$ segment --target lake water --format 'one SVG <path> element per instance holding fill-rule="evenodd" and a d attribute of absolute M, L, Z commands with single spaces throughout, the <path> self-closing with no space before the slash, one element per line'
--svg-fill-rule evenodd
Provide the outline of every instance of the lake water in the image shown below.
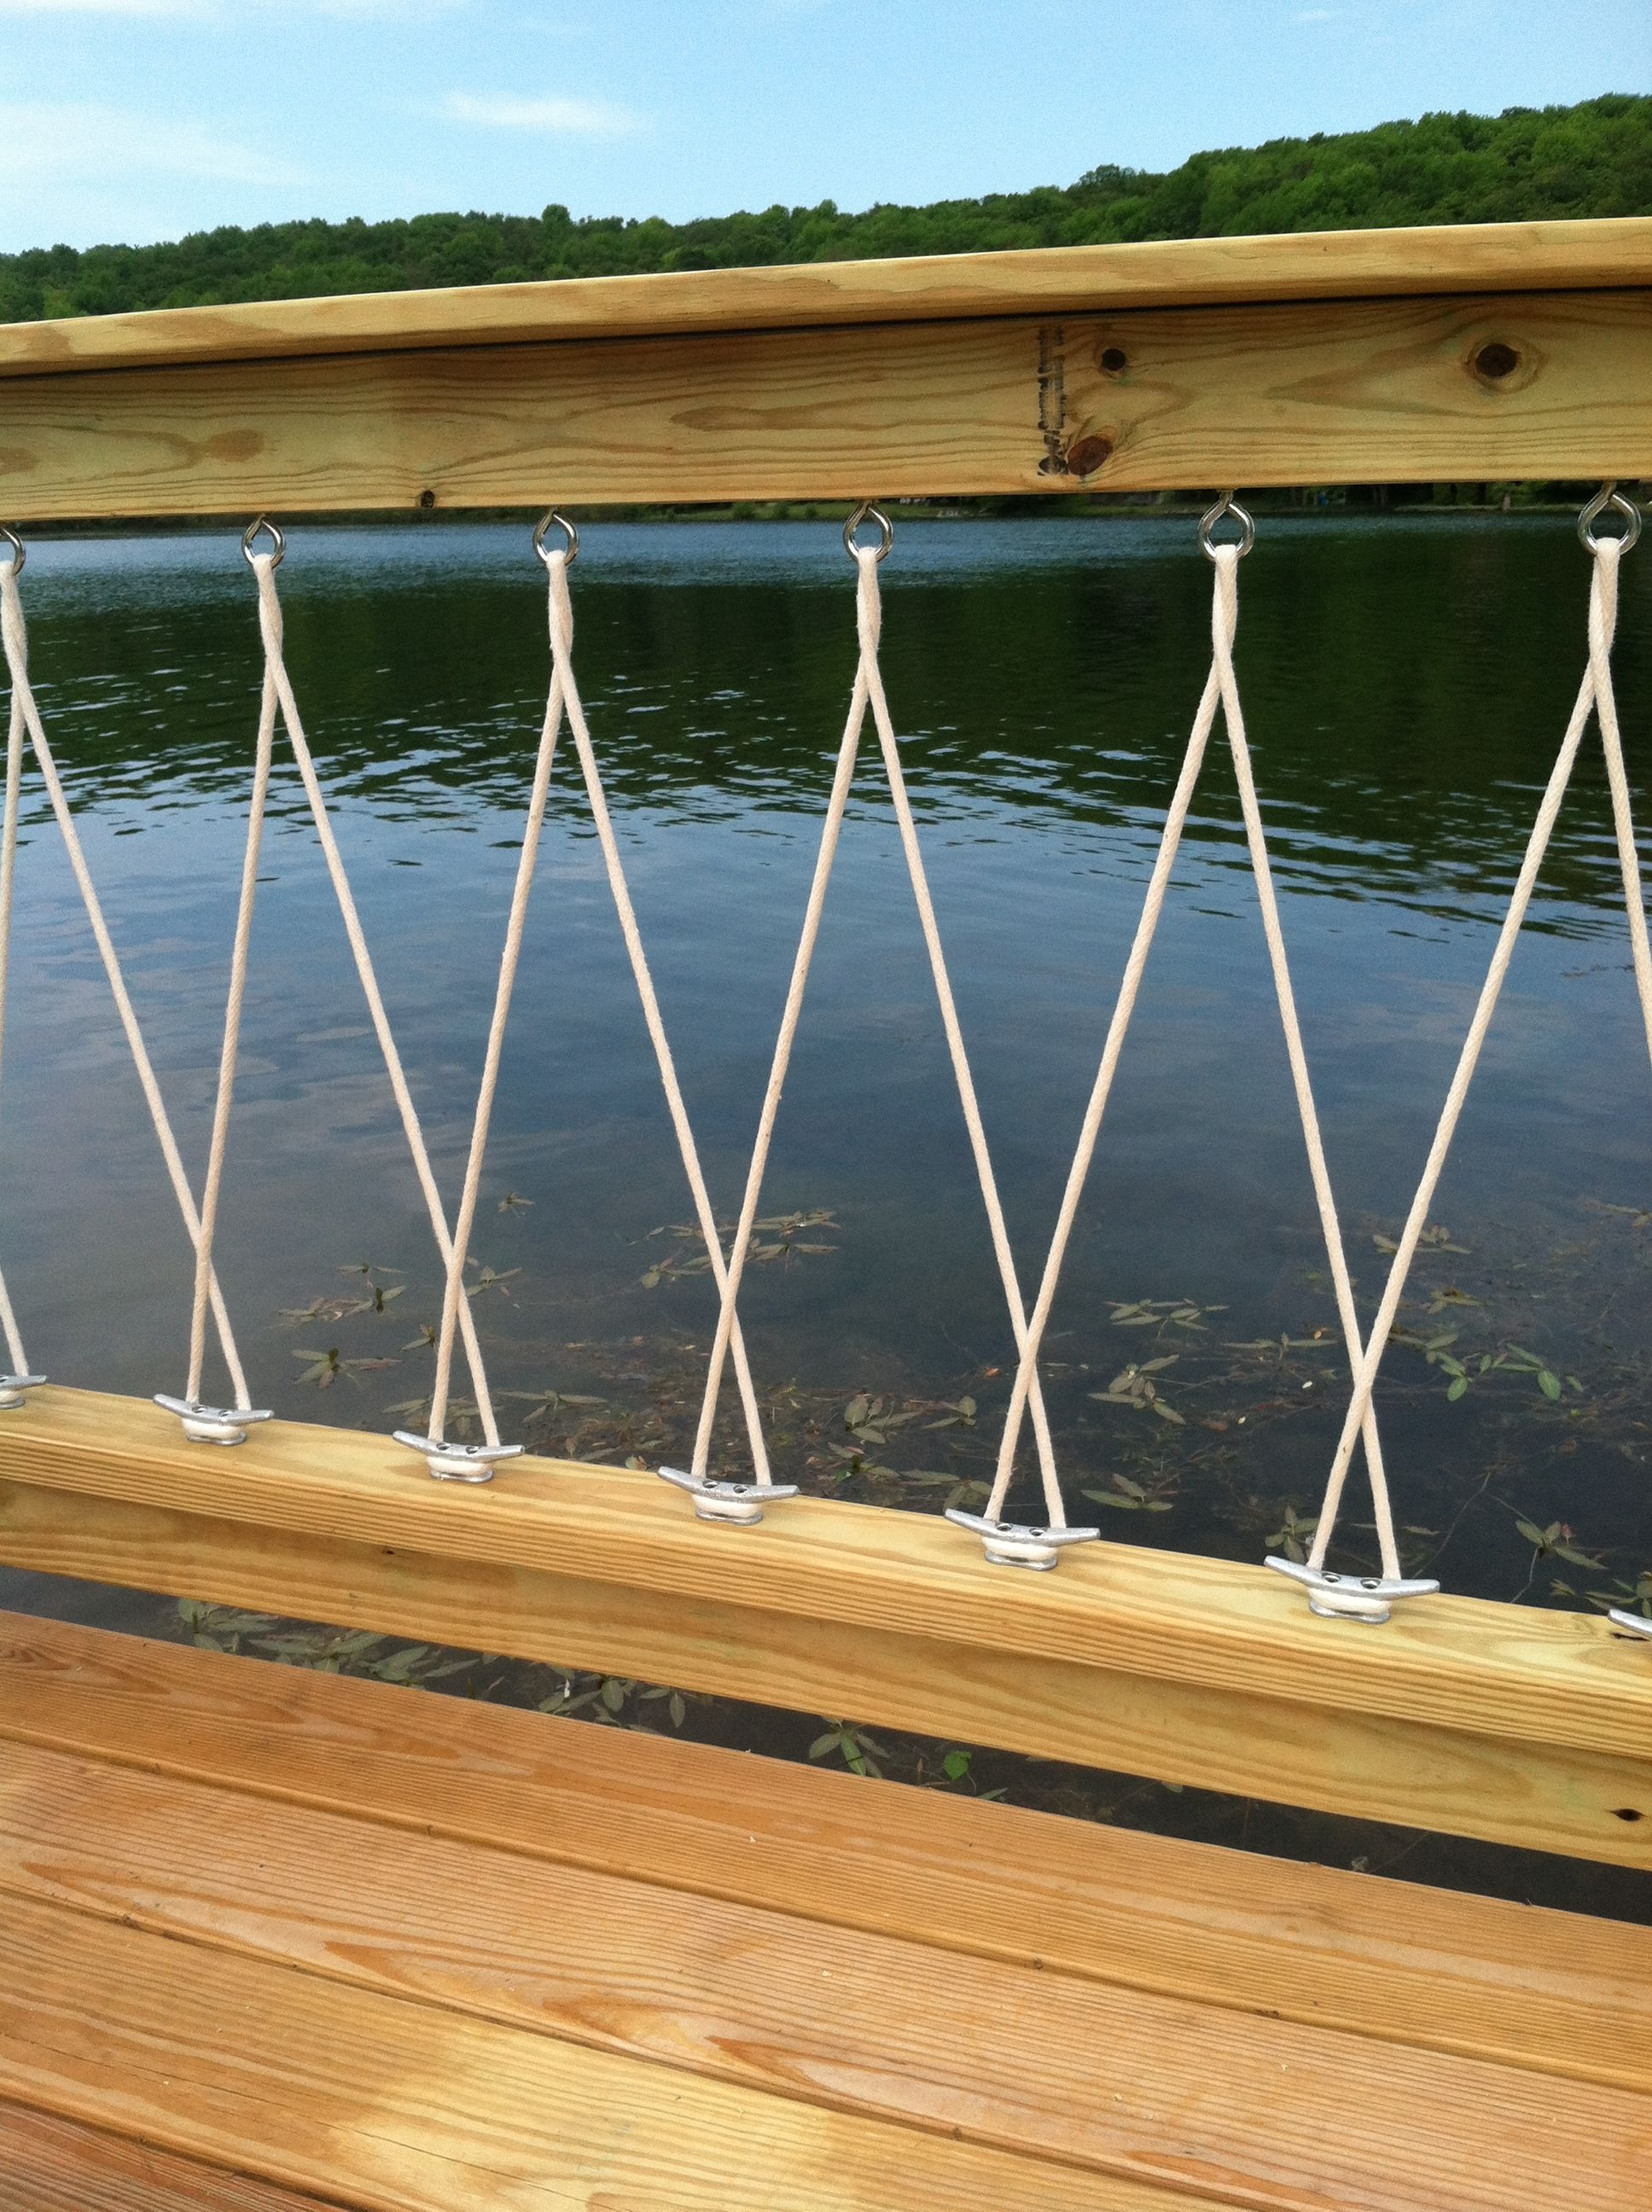
<path fill-rule="evenodd" d="M 1329 1157 L 1367 1313 L 1414 1182 L 1583 660 L 1588 567 L 1566 520 L 1486 515 L 1352 520 L 1266 519 L 1242 574 L 1238 665 Z M 1467 1395 L 1413 1343 L 1395 1347 L 1381 1399 L 1408 1559 L 1461 1592 L 1566 1604 L 1625 1593 L 1652 1564 L 1647 1382 L 1652 1079 L 1636 1009 L 1604 777 L 1591 733 L 1460 1134 L 1402 1327 L 1469 1367 Z M 1038 1267 L 1208 653 L 1210 574 L 1186 520 L 902 522 L 884 569 L 884 666 L 1011 1227 L 1029 1284 Z M 1232 781 L 1218 736 L 1180 860 L 1052 1326 L 1049 1396 L 1072 1507 L 1114 1537 L 1255 1559 L 1314 1512 L 1345 1385 Z M 876 747 L 863 758 L 781 1117 L 763 1210 L 830 1217 L 750 1277 L 743 1312 L 783 1473 L 817 1489 L 932 1511 L 988 1472 L 1011 1348 Z M 592 526 L 573 575 L 582 684 L 714 1194 L 733 1213 L 854 665 L 853 580 L 831 524 Z M 543 580 L 523 527 L 296 530 L 281 575 L 291 666 L 438 1165 L 456 1188 L 547 672 Z M 559 763 L 473 1252 L 503 1279 L 475 1308 L 514 1431 L 577 1456 L 681 1457 L 713 1312 L 671 1136 L 570 751 Z M 252 582 L 228 533 L 39 544 L 24 584 L 39 691 L 188 1158 L 204 1156 L 259 674 Z M 296 777 L 278 754 L 222 1235 L 221 1269 L 259 1400 L 285 1415 L 387 1428 L 426 1390 L 440 1286 L 428 1231 Z M 137 1393 L 182 1388 L 190 1259 L 56 833 L 32 787 L 19 885 L 3 1111 L 0 1246 L 33 1362 L 65 1383 Z M 1631 776 L 1643 781 L 1652 685 L 1652 554 L 1626 562 L 1616 667 Z M 1157 1376 L 1170 1418 L 1097 1399 L 1128 1360 L 1175 1356 Z M 1145 1300 L 1187 1316 L 1136 1329 L 1115 1309 Z M 1370 1550 L 1355 1489 L 1347 1558 Z M 386 1310 L 337 1312 L 376 1280 Z M 1531 1541 L 1556 1522 L 1570 1560 Z M 40 1590 L 0 1573 L 0 1599 Z"/>

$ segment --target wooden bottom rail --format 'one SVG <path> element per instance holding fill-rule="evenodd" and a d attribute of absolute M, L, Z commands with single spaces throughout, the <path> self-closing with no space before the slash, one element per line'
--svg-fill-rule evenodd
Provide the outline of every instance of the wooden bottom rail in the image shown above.
<path fill-rule="evenodd" d="M 387 1438 L 307 1425 L 270 1423 L 231 1454 L 185 1444 L 173 1419 L 145 1402 L 49 1389 L 0 1420 L 0 1558 L 22 1567 L 226 1601 L 657 1680 L 1320 1809 L 1652 1869 L 1652 1650 L 1597 1618 L 1443 1598 L 1422 1601 L 1380 1630 L 1312 1617 L 1297 1590 L 1260 1568 L 1108 1544 L 1087 1547 L 1048 1577 L 987 1567 L 975 1547 L 939 1520 L 805 1498 L 781 1504 L 755 1531 L 707 1527 L 651 1475 L 530 1458 L 479 1492 L 434 1484 Z"/>
<path fill-rule="evenodd" d="M 0 2122 L 38 2172 L 89 2171 L 74 2212 L 159 2212 L 159 2185 L 203 2212 L 1558 2212 L 1625 2199 L 1652 2154 L 1652 1933 L 1101 1829 L 528 1714 L 88 1632 L 0 1619 Z"/>

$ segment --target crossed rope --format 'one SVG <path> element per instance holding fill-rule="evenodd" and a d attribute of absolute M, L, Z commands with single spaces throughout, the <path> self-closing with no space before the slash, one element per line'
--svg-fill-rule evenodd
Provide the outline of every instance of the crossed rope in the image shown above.
<path fill-rule="evenodd" d="M 876 507 L 858 509 L 843 532 L 856 572 L 857 668 L 733 1239 L 725 1253 L 653 981 L 575 674 L 568 570 L 579 550 L 574 526 L 553 513 L 534 532 L 534 549 L 546 568 L 551 672 L 457 1211 L 450 1225 L 288 670 L 276 573 L 285 554 L 280 532 L 260 520 L 242 541 L 256 583 L 264 666 L 252 788 L 207 1163 L 198 1210 L 28 678 L 19 541 L 0 568 L 0 632 L 12 688 L 0 838 L 0 1050 L 3 1047 L 23 756 L 31 746 L 78 886 L 196 1261 L 184 1395 L 161 1398 L 195 1441 L 234 1443 L 266 1413 L 254 1407 L 212 1260 L 225 1173 L 258 873 L 277 726 L 284 730 L 304 789 L 445 1273 L 428 1434 L 397 1433 L 440 1479 L 480 1482 L 521 1448 L 502 1442 L 464 1278 L 559 736 L 567 721 L 720 1304 L 690 1467 L 660 1469 L 705 1518 L 749 1523 L 793 1488 L 774 1483 L 738 1309 L 765 1174 L 867 714 L 878 737 L 1017 1357 L 991 1493 L 983 1513 L 948 1515 L 981 1535 L 988 1559 L 1043 1570 L 1098 1531 L 1068 1525 L 1037 1364 L 1070 1240 L 1218 711 L 1228 738 L 1288 1060 L 1353 1384 L 1308 1562 L 1267 1562 L 1306 1584 L 1314 1610 L 1380 1621 L 1395 1601 L 1438 1587 L 1403 1574 L 1373 1402 L 1374 1385 L 1525 915 L 1591 715 L 1601 732 L 1643 1023 L 1652 1057 L 1652 958 L 1610 662 L 1620 562 L 1640 531 L 1639 512 L 1607 484 L 1579 518 L 1591 563 L 1588 663 L 1369 1334 L 1362 1333 L 1300 1028 L 1235 671 L 1239 564 L 1254 540 L 1254 525 L 1230 495 L 1200 522 L 1200 544 L 1212 565 L 1212 663 L 1181 765 L 1030 1311 L 1023 1297 L 879 665 L 883 615 L 878 576 L 893 532 Z M 1356 1446 L 1363 1443 L 1382 1565 L 1378 1576 L 1346 1577 L 1326 1566 Z M 714 1476 L 710 1464 L 720 1389 L 732 1359 L 751 1459 L 751 1482 Z M 1019 1440 L 1030 1414 L 1045 1514 L 1042 1522 L 1005 1519 Z M 0 1408 L 21 1405 L 33 1386 L 11 1298 L 0 1275 L 0 1327 L 12 1371 L 0 1376 Z M 446 1436 L 455 1357 L 462 1345 L 483 1439 L 464 1444 Z M 234 1396 L 228 1407 L 201 1397 L 210 1336 L 215 1333 Z M 1598 535 L 1594 526 L 1610 509 L 1623 523 L 1621 535 Z M 1626 1628 L 1649 1632 L 1640 1615 L 1613 1615 Z M 859 542 L 865 520 L 878 527 L 877 544 Z M 1237 540 L 1216 537 L 1227 520 L 1239 526 Z"/>

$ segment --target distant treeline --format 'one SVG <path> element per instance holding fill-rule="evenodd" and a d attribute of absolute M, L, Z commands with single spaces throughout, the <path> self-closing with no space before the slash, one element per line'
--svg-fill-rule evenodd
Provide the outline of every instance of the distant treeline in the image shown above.
<path fill-rule="evenodd" d="M 0 258 L 0 321 L 287 297 L 594 276 L 1212 235 L 1652 213 L 1652 97 L 1624 94 L 1563 106 L 1509 109 L 1495 118 L 1442 113 L 1356 133 L 1272 141 L 1259 148 L 1201 153 L 1164 175 L 1102 165 L 1069 185 L 914 207 L 890 204 L 849 215 L 830 202 L 671 224 L 657 219 L 574 218 L 558 204 L 533 217 L 453 212 L 383 222 L 304 221 L 197 233 L 173 244 L 38 249 Z"/>

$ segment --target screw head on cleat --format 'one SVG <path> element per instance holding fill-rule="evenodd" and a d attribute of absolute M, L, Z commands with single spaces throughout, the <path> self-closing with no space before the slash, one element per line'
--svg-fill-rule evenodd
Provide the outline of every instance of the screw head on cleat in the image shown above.
<path fill-rule="evenodd" d="M 738 1526 L 753 1526 L 762 1522 L 766 1504 L 798 1496 L 797 1486 L 742 1482 L 697 1477 L 688 1472 L 662 1466 L 658 1471 L 661 1479 L 690 1495 L 697 1518 Z"/>
<path fill-rule="evenodd" d="M 45 1375 L 10 1373 L 0 1375 L 0 1411 L 15 1409 L 26 1405 L 27 1390 L 45 1384 L 48 1378 Z"/>
<path fill-rule="evenodd" d="M 1100 1540 L 1099 1528 L 1060 1528 L 1016 1523 L 969 1513 L 963 1509 L 947 1509 L 946 1519 L 980 1535 L 987 1562 L 1048 1572 L 1057 1565 L 1062 1547 Z"/>
<path fill-rule="evenodd" d="M 186 1438 L 192 1442 L 230 1447 L 245 1442 L 247 1425 L 272 1419 L 268 1409 L 212 1407 L 198 1401 L 156 1394 L 153 1402 L 179 1418 Z"/>
<path fill-rule="evenodd" d="M 425 1456 L 428 1473 L 433 1480 L 476 1485 L 485 1484 L 492 1480 L 495 1464 L 522 1454 L 524 1448 L 517 1444 L 461 1443 L 404 1431 L 395 1431 L 392 1440 Z"/>
<path fill-rule="evenodd" d="M 1436 1580 L 1359 1577 L 1310 1566 L 1270 1554 L 1264 1564 L 1307 1588 L 1310 1611 L 1321 1617 L 1354 1620 L 1377 1626 L 1389 1620 L 1394 1602 L 1416 1596 L 1437 1594 L 1440 1585 Z"/>

